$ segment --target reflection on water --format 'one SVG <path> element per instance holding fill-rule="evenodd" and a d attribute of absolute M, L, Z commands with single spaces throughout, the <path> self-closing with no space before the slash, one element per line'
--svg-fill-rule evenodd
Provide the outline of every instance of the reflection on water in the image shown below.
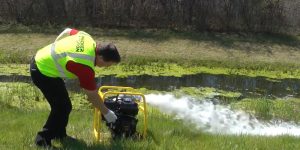
<path fill-rule="evenodd" d="M 197 74 L 195 75 L 187 75 L 182 77 L 162 76 L 151 76 L 147 75 L 135 76 L 130 76 L 126 78 L 118 78 L 114 76 L 108 76 L 96 78 L 98 86 L 103 85 L 107 85 L 130 86 L 136 88 L 146 88 L 152 90 L 166 91 L 170 91 L 184 87 L 211 87 L 222 90 L 231 91 L 236 91 L 241 93 L 245 96 L 270 96 L 283 97 L 287 96 L 300 97 L 300 79 L 290 79 L 270 80 L 264 77 L 251 77 L 243 76 L 223 75 L 201 74 Z M 0 82 L 25 82 L 30 83 L 31 81 L 30 76 L 14 75 L 7 76 L 3 75 L 0 75 Z M 79 90 L 79 88 L 77 80 L 66 80 L 66 84 L 69 89 L 77 91 Z"/>
<path fill-rule="evenodd" d="M 167 91 L 171 91 L 178 88 L 183 87 L 212 87 L 218 89 L 229 91 L 236 91 L 241 93 L 246 96 L 247 95 L 270 96 L 282 97 L 289 96 L 300 97 L 300 92 L 299 94 L 300 86 L 300 79 L 284 79 L 273 81 L 263 77 L 250 77 L 242 76 L 222 75 L 200 74 L 196 75 L 189 75 L 181 77 L 175 77 L 153 76 L 146 75 L 140 76 L 131 76 L 127 78 L 117 78 L 113 76 L 106 76 L 101 78 L 97 78 L 97 82 L 102 85 L 112 85 L 129 86 L 137 88 L 142 88 L 142 87 L 153 90 Z"/>

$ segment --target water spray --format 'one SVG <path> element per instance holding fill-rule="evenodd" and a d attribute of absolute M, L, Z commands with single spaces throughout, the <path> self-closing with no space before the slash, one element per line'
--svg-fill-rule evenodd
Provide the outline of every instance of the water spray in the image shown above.
<path fill-rule="evenodd" d="M 146 95 L 147 103 L 153 106 L 157 107 L 163 112 L 172 115 L 174 115 L 175 119 L 181 119 L 189 123 L 195 124 L 198 129 L 209 133 L 218 134 L 237 135 L 241 134 L 248 135 L 257 135 L 270 136 L 285 135 L 300 136 L 300 126 L 296 124 L 287 122 L 283 122 L 274 120 L 267 122 L 261 121 L 249 114 L 243 111 L 233 110 L 228 106 L 221 105 L 215 104 L 208 100 L 196 100 L 190 97 L 176 98 L 172 94 L 162 95 L 148 94 L 150 95 Z"/>

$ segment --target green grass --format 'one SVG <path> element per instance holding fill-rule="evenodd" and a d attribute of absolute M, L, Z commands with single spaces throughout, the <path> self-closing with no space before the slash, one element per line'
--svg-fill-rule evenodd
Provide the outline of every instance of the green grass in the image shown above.
<path fill-rule="evenodd" d="M 118 77 L 125 77 L 135 75 L 141 75 L 164 76 L 179 76 L 188 75 L 202 73 L 215 74 L 236 75 L 254 77 L 258 77 L 258 76 L 276 79 L 291 78 L 300 78 L 300 69 L 296 65 L 292 65 L 286 64 L 283 66 L 280 64 L 270 64 L 257 62 L 253 63 L 247 63 L 247 64 L 236 62 L 225 62 L 203 61 L 198 64 L 189 64 L 191 65 L 163 62 L 159 62 L 159 60 L 148 60 L 146 59 L 142 62 L 145 64 L 137 63 L 123 63 L 119 65 L 106 68 L 98 68 L 96 72 L 99 75 L 115 75 Z"/>
<path fill-rule="evenodd" d="M 151 29 L 139 30 L 120 30 L 114 29 L 80 28 L 92 34 L 97 41 L 108 42 L 114 42 L 119 49 L 123 60 L 120 65 L 96 70 L 98 75 L 116 75 L 120 77 L 126 77 L 130 75 L 179 76 L 200 73 L 257 76 L 261 76 L 275 79 L 288 78 L 300 78 L 300 40 L 299 36 L 233 33 L 193 33 Z M 149 107 L 149 125 L 148 138 L 141 140 L 124 139 L 115 141 L 95 142 L 92 132 L 92 108 L 82 93 L 70 92 L 73 108 L 67 130 L 69 134 L 78 138 L 78 142 L 65 141 L 65 142 L 54 141 L 53 144 L 60 149 L 185 149 L 226 150 L 241 149 L 246 150 L 258 149 L 265 150 L 300 149 L 299 138 L 288 136 L 267 137 L 263 136 L 231 135 L 215 135 L 196 130 L 194 126 L 186 123 L 181 120 L 176 120 L 171 116 L 163 114 L 154 108 Z M 39 90 L 30 83 L 12 83 L 0 82 L 0 149 L 10 150 L 21 149 L 37 149 L 34 145 L 34 136 L 41 128 L 46 119 L 49 112 L 49 107 Z M 29 76 L 28 65 L 30 59 L 38 49 L 52 42 L 63 27 L 49 27 L 45 28 L 36 26 L 8 25 L 0 25 L 0 75 L 7 76 L 11 75 L 22 76 Z M 211 88 L 194 88 L 186 87 L 172 92 L 177 96 L 188 95 L 206 98 L 217 97 L 235 109 L 242 109 L 264 120 L 268 120 L 276 118 L 287 121 L 299 122 L 300 118 L 299 108 L 300 102 L 299 98 L 285 99 L 248 98 L 240 100 L 240 93 L 220 90 Z M 137 89 L 144 93 L 161 93 L 158 91 L 151 91 L 147 89 Z M 108 133 L 107 128 L 102 131 Z"/>
<path fill-rule="evenodd" d="M 53 144 L 60 149 L 188 149 L 186 150 L 195 149 L 215 150 L 222 149 L 227 150 L 238 149 L 248 150 L 257 149 L 279 149 L 300 149 L 299 138 L 288 136 L 279 136 L 273 137 L 238 135 L 216 135 L 205 133 L 200 130 L 195 129 L 194 125 L 188 124 L 181 120 L 173 119 L 173 116 L 163 114 L 153 107 L 149 107 L 149 123 L 148 138 L 140 140 L 126 139 L 113 141 L 108 138 L 105 142 L 95 142 L 92 132 L 92 119 L 93 115 L 91 107 L 86 101 L 82 94 L 71 92 L 70 94 L 74 108 L 71 114 L 69 124 L 67 130 L 68 134 L 75 136 L 78 140 L 77 142 L 63 141 L 64 142 L 53 141 Z M 0 149 L 10 150 L 21 149 L 37 149 L 34 145 L 34 138 L 37 131 L 40 130 L 47 117 L 49 110 L 48 106 L 38 89 L 27 83 L 1 83 L 0 94 L 1 92 L 0 103 L 0 116 L 1 120 L 0 127 L 1 131 L 0 138 Z M 260 113 L 257 115 L 273 114 L 270 116 L 289 121 L 299 121 L 299 99 L 279 100 L 270 100 L 258 99 L 245 99 L 241 101 L 231 101 L 232 106 L 234 104 L 245 110 L 253 110 Z M 203 88 L 199 89 L 191 88 L 182 88 L 181 90 L 175 91 L 175 95 L 187 94 L 197 96 L 201 95 L 205 97 L 211 93 L 218 93 L 233 96 L 239 95 L 237 93 L 221 91 L 210 88 Z M 103 133 L 108 133 L 108 129 L 104 128 Z M 150 92 L 145 89 L 139 89 L 139 91 L 145 91 Z"/>
<path fill-rule="evenodd" d="M 144 29 L 145 30 L 123 29 L 106 29 L 79 27 L 81 29 L 91 33 L 96 41 L 105 42 L 112 42 L 116 44 L 121 54 L 122 60 L 121 65 L 105 69 L 98 69 L 97 73 L 101 75 L 109 75 L 116 74 L 120 77 L 125 77 L 131 75 L 140 75 L 145 74 L 159 76 L 180 76 L 188 74 L 204 73 L 237 75 L 256 76 L 262 76 L 272 78 L 300 78 L 300 64 L 298 60 L 300 59 L 300 38 L 296 36 L 282 35 L 231 33 L 201 33 L 179 32 L 168 30 Z M 1 73 L 10 73 L 9 69 L 5 70 L 5 65 L 8 64 L 19 68 L 22 75 L 29 72 L 22 71 L 24 66 L 15 64 L 28 64 L 31 57 L 35 54 L 37 50 L 52 42 L 63 29 L 63 27 L 45 27 L 14 25 L 0 25 L 0 53 Z"/>
<path fill-rule="evenodd" d="M 288 66 L 290 65 L 282 66 L 278 65 L 275 70 L 275 66 L 268 68 L 261 67 L 264 66 L 257 66 L 257 68 L 245 65 L 239 64 L 239 69 L 236 65 L 235 68 L 218 67 L 199 65 L 188 66 L 184 65 L 179 65 L 175 63 L 161 63 L 150 63 L 142 65 L 130 64 L 122 63 L 122 64 L 106 68 L 96 68 L 96 76 L 114 75 L 118 77 L 125 77 L 139 75 L 164 76 L 173 76 L 180 77 L 184 75 L 189 75 L 202 73 L 213 74 L 220 75 L 218 74 L 231 75 L 245 76 L 252 77 L 265 77 L 271 79 L 285 79 L 289 78 L 300 79 L 300 69 L 295 66 Z M 0 75 L 18 75 L 29 76 L 29 64 L 0 64 Z M 269 66 L 265 64 L 265 67 Z"/>
<path fill-rule="evenodd" d="M 1 98 L 0 102 L 8 105 L 12 107 L 15 107 L 26 110 L 37 109 L 46 107 L 45 99 L 42 94 L 37 87 L 33 86 L 34 85 L 30 83 L 10 82 L 0 82 L 0 88 Z M 140 92 L 146 94 L 154 93 L 159 94 L 173 94 L 179 98 L 188 95 L 195 98 L 199 99 L 216 98 L 220 99 L 223 103 L 229 103 L 237 101 L 240 97 L 242 93 L 228 91 L 220 90 L 214 88 L 204 87 L 199 88 L 191 87 L 183 87 L 170 92 L 163 91 L 149 90 L 145 88 L 135 89 L 136 92 Z M 86 96 L 82 92 L 80 93 L 69 91 L 69 95 L 72 100 L 74 110 L 75 109 L 90 109 L 91 107 L 86 100 Z"/>
<path fill-rule="evenodd" d="M 188 95 L 192 97 L 200 100 L 204 100 L 213 98 L 217 98 L 221 104 L 229 104 L 234 109 L 241 109 L 246 111 L 252 114 L 261 119 L 268 120 L 275 118 L 287 121 L 293 121 L 300 122 L 300 98 L 278 98 L 274 99 L 262 98 L 242 98 L 241 93 L 221 90 L 213 88 L 205 87 L 198 88 L 192 87 L 183 87 L 170 92 L 162 91 L 149 90 L 145 88 L 136 89 L 137 92 L 141 92 L 145 94 L 155 93 L 158 94 L 173 94 L 179 98 Z M 7 82 L 0 82 L 0 103 L 9 108 L 12 107 L 24 110 L 39 110 L 45 108 L 49 109 L 47 103 L 45 103 L 45 99 L 41 93 L 36 87 L 29 83 Z M 69 95 L 72 101 L 73 108 L 77 110 L 90 110 L 92 107 L 88 102 L 83 92 L 80 93 L 69 91 Z"/>
<path fill-rule="evenodd" d="M 6 82 L 0 82 L 0 103 L 6 104 L 6 105 L 10 107 L 14 107 L 25 110 L 33 110 L 37 109 L 48 108 L 48 106 L 44 97 L 37 87 L 32 84 L 26 83 L 22 83 L 14 82 L 10 83 Z M 85 96 L 83 93 L 69 92 L 69 95 L 72 100 L 74 110 L 75 109 L 89 109 L 92 107 L 91 106 L 87 100 L 82 100 L 87 98 Z"/>
<path fill-rule="evenodd" d="M 300 118 L 300 99 L 298 98 L 293 98 L 281 99 L 277 98 L 277 99 L 257 98 L 256 99 L 252 98 L 247 98 L 235 103 L 231 103 L 231 107 L 235 109 L 241 109 L 253 114 L 257 117 L 261 119 L 269 120 L 273 118 L 275 118 L 286 121 L 291 121 L 298 122 L 299 124 Z"/>
<path fill-rule="evenodd" d="M 67 132 L 80 140 L 77 142 L 62 142 L 54 141 L 53 144 L 57 147 L 63 149 L 145 149 L 203 149 L 207 150 L 228 149 L 228 150 L 235 149 L 292 149 L 296 149 L 300 148 L 299 139 L 294 137 L 284 136 L 271 137 L 255 136 L 246 136 L 211 135 L 194 129 L 193 126 L 185 124 L 180 120 L 173 120 L 170 116 L 162 115 L 154 109 L 150 109 L 149 114 L 149 125 L 148 138 L 141 140 L 136 140 L 126 139 L 114 141 L 109 140 L 104 143 L 95 142 L 92 133 L 92 114 L 91 110 L 75 110 L 71 113 L 70 120 L 68 127 Z M 35 134 L 41 127 L 47 116 L 48 112 L 47 110 L 38 110 L 30 111 L 14 108 L 1 108 L 0 118 L 2 122 L 0 126 L 2 130 L 0 136 L 0 149 L 35 149 L 33 142 Z"/>
<path fill-rule="evenodd" d="M 242 98 L 242 94 L 238 92 L 226 91 L 213 88 L 209 87 L 202 87 L 198 88 L 194 87 L 182 87 L 182 88 L 174 90 L 175 91 L 169 92 L 175 95 L 175 97 L 179 97 L 178 98 L 188 95 L 196 99 L 203 99 L 201 100 L 216 98 L 223 104 L 229 104 L 237 101 Z"/>

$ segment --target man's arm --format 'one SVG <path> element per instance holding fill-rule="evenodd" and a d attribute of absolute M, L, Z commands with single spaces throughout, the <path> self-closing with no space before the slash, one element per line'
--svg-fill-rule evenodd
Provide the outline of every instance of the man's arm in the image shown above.
<path fill-rule="evenodd" d="M 85 92 L 88 97 L 88 101 L 91 102 L 94 107 L 100 109 L 101 113 L 103 114 L 107 114 L 108 110 L 101 99 L 99 95 L 97 90 L 94 90 L 92 91 L 84 89 Z"/>
<path fill-rule="evenodd" d="M 88 101 L 91 102 L 94 107 L 100 109 L 101 113 L 103 114 L 105 118 L 108 123 L 116 121 L 117 117 L 113 112 L 106 107 L 98 94 L 96 86 L 96 83 L 94 79 L 95 74 L 93 70 L 87 66 L 72 61 L 68 61 L 66 65 L 67 70 L 75 74 L 78 78 L 80 82 L 80 86 L 84 89 L 85 92 L 88 97 Z"/>

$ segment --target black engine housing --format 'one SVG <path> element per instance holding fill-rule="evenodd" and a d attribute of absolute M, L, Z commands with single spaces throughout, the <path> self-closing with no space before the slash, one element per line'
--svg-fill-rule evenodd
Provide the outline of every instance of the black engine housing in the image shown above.
<path fill-rule="evenodd" d="M 137 115 L 139 110 L 138 109 L 138 105 L 133 99 L 133 97 L 129 96 L 121 96 L 117 95 L 116 97 L 109 97 L 104 100 L 104 104 L 105 104 L 107 108 L 114 112 L 118 118 L 115 123 L 106 123 L 106 124 L 109 128 L 111 131 L 113 138 L 122 137 L 129 137 L 133 136 L 136 132 L 136 126 L 138 122 Z"/>

